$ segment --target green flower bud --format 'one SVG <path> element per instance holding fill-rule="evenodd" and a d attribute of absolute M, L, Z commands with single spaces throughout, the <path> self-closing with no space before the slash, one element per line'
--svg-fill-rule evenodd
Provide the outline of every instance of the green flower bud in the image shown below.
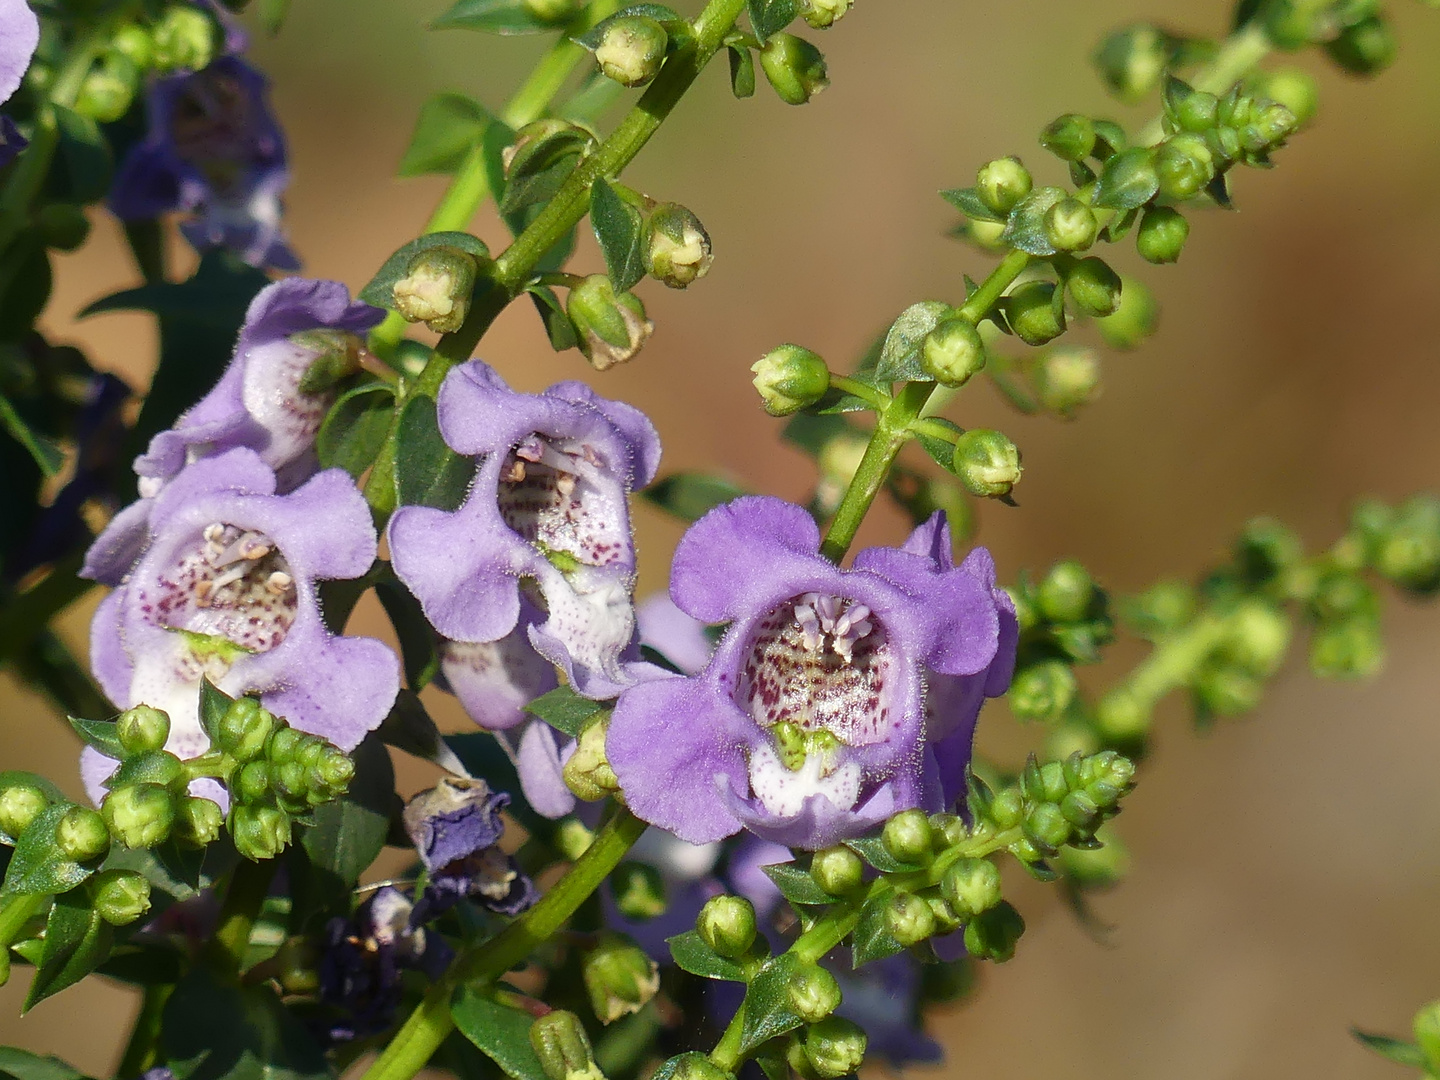
<path fill-rule="evenodd" d="M 820 888 L 832 896 L 843 897 L 853 892 L 863 884 L 864 864 L 859 855 L 845 845 L 837 845 L 814 853 L 809 873 Z"/>
<path fill-rule="evenodd" d="M 316 794 L 320 795 L 322 801 L 328 801 L 346 790 L 355 773 L 354 761 L 346 753 L 326 743 L 318 761 L 307 777 L 311 787 L 312 797 Z"/>
<path fill-rule="evenodd" d="M 1166 140 L 1156 151 L 1155 164 L 1161 194 L 1171 199 L 1181 200 L 1190 198 L 1202 191 L 1215 175 L 1215 163 L 1210 149 L 1203 138 L 1196 134 L 1182 133 Z"/>
<path fill-rule="evenodd" d="M 84 243 L 90 233 L 90 224 L 82 207 L 67 203 L 48 203 L 35 214 L 35 220 L 45 245 L 54 250 L 73 251 Z"/>
<path fill-rule="evenodd" d="M 1016 788 L 1010 787 L 997 793 L 991 805 L 989 817 L 999 829 L 1008 829 L 1019 825 L 1024 813 L 1024 802 L 1022 793 Z"/>
<path fill-rule="evenodd" d="M 78 862 L 89 862 L 100 858 L 109 851 L 111 840 L 110 833 L 101 814 L 87 807 L 72 806 L 57 823 L 55 837 L 57 847 L 68 858 Z"/>
<path fill-rule="evenodd" d="M 1267 583 L 1286 570 L 1299 564 L 1304 558 L 1304 547 L 1299 538 L 1293 531 L 1272 518 L 1256 518 L 1247 523 L 1236 544 L 1235 557 L 1241 571 L 1247 580 L 1259 584 Z M 1337 583 L 1348 579 L 1337 579 Z"/>
<path fill-rule="evenodd" d="M 789 415 L 818 403 L 829 390 L 830 372 L 822 357 L 798 345 L 784 344 L 767 354 L 750 367 L 754 375 L 753 384 L 760 395 L 766 411 L 773 416 Z"/>
<path fill-rule="evenodd" d="M 625 15 L 608 21 L 601 41 L 595 50 L 595 59 L 604 75 L 626 87 L 638 87 L 646 84 L 655 78 L 664 62 L 669 42 L 668 34 L 660 22 L 650 17 L 641 15 Z"/>
<path fill-rule="evenodd" d="M 1133 694 L 1123 689 L 1117 689 L 1104 696 L 1096 707 L 1095 726 L 1098 732 L 1107 743 L 1126 746 L 1142 743 L 1149 730 L 1151 722 L 1151 706 Z"/>
<path fill-rule="evenodd" d="M 936 923 L 936 935 L 944 935 L 954 932 L 962 926 L 962 920 L 943 896 L 936 893 L 927 893 L 922 897 L 929 906 Z"/>
<path fill-rule="evenodd" d="M 215 26 L 211 18 L 199 9 L 188 4 L 177 4 L 168 8 L 152 26 L 153 61 L 155 69 L 162 74 L 179 69 L 197 71 L 209 65 L 214 55 L 216 42 Z"/>
<path fill-rule="evenodd" d="M 1122 297 L 1122 278 L 1102 258 L 1091 256 L 1079 261 L 1070 272 L 1065 281 L 1070 297 L 1081 315 L 1099 318 L 1112 315 L 1119 309 Z"/>
<path fill-rule="evenodd" d="M 1397 44 L 1392 30 L 1380 15 L 1371 15 L 1344 29 L 1335 37 L 1325 43 L 1325 52 L 1344 70 L 1361 75 L 1373 75 L 1389 66 L 1396 56 Z"/>
<path fill-rule="evenodd" d="M 1059 623 L 1078 622 L 1090 616 L 1098 595 L 1096 583 L 1086 568 L 1077 560 L 1064 560 L 1051 567 L 1037 589 L 1037 599 L 1040 611 L 1047 620 Z"/>
<path fill-rule="evenodd" d="M 958 861 L 947 870 L 941 884 L 944 897 L 957 914 L 963 919 L 969 919 L 991 909 L 1002 900 L 1002 885 L 1000 871 L 990 859 L 966 858 Z"/>
<path fill-rule="evenodd" d="M 1378 626 L 1372 618 L 1358 617 L 1320 625 L 1314 632 L 1311 640 L 1309 660 L 1312 670 L 1321 677 L 1352 679 L 1364 678 L 1375 673 L 1384 661 L 1384 649 Z"/>
<path fill-rule="evenodd" d="M 195 797 L 182 797 L 178 802 L 174 831 L 177 840 L 186 845 L 197 848 L 206 846 L 217 839 L 224 822 L 224 815 L 219 806 L 210 799 Z"/>
<path fill-rule="evenodd" d="M 1194 133 L 1202 133 L 1214 127 L 1217 120 L 1219 99 L 1213 94 L 1198 90 L 1191 93 L 1178 103 L 1175 112 L 1175 122 L 1182 131 Z"/>
<path fill-rule="evenodd" d="M 582 1023 L 574 1013 L 564 1010 L 554 1010 L 532 1022 L 529 1033 L 530 1043 L 549 1080 L 605 1080 L 595 1061 L 591 1045 Z"/>
<path fill-rule="evenodd" d="M 176 755 L 164 750 L 153 750 L 127 758 L 116 772 L 110 782 L 116 786 L 140 783 L 156 784 L 178 790 L 183 789 L 189 778 L 186 768 Z"/>
<path fill-rule="evenodd" d="M 75 104 L 75 112 L 101 123 L 109 123 L 119 120 L 130 110 L 141 73 L 135 64 L 122 53 L 110 51 L 83 79 Z"/>
<path fill-rule="evenodd" d="M 655 328 L 647 318 L 643 304 L 631 293 L 616 294 L 608 275 L 598 274 L 586 278 L 569 292 L 567 313 L 575 327 L 581 351 L 596 370 L 602 371 L 631 359 L 639 353 Z"/>
<path fill-rule="evenodd" d="M 123 712 L 116 720 L 116 733 L 122 748 L 127 755 L 137 755 L 162 749 L 169 736 L 171 726 L 169 716 L 161 710 L 142 705 Z"/>
<path fill-rule="evenodd" d="M 101 805 L 101 813 L 112 835 L 128 848 L 148 848 L 163 842 L 170 834 L 175 816 L 175 802 L 165 786 L 149 783 L 140 783 L 121 787 L 107 794 Z"/>
<path fill-rule="evenodd" d="M 1290 642 L 1290 621 L 1283 611 L 1263 601 L 1255 600 L 1243 603 L 1228 617 L 1229 637 L 1225 650 L 1226 657 L 1254 675 L 1267 677 L 1274 674 L 1283 660 Z"/>
<path fill-rule="evenodd" d="M 1170 62 L 1171 50 L 1167 36 L 1153 26 L 1136 24 L 1114 32 L 1102 42 L 1093 57 L 1101 79 L 1115 96 L 1128 103 L 1139 103 L 1156 88 Z"/>
<path fill-rule="evenodd" d="M 579 798 L 585 801 L 597 801 L 619 790 L 619 785 L 605 752 L 605 741 L 608 724 L 603 718 L 590 723 L 581 733 L 576 749 L 562 770 L 563 779 L 569 789 Z"/>
<path fill-rule="evenodd" d="M 114 32 L 109 47 L 114 51 L 124 56 L 141 71 L 151 68 L 154 58 L 154 44 L 149 32 L 137 23 L 126 23 Z"/>
<path fill-rule="evenodd" d="M 891 936 L 902 945 L 908 947 L 926 940 L 936 932 L 936 920 L 931 908 L 923 898 L 912 893 L 897 893 L 890 901 L 885 911 L 886 927 Z"/>
<path fill-rule="evenodd" d="M 842 992 L 836 979 L 830 972 L 816 964 L 806 964 L 798 968 L 790 977 L 786 985 L 788 1003 L 793 1011 L 806 1023 L 817 1023 L 830 1015 L 842 1001 Z"/>
<path fill-rule="evenodd" d="M 1263 96 L 1286 107 L 1294 117 L 1296 124 L 1302 126 L 1314 118 L 1318 107 L 1318 89 L 1314 79 L 1307 73 L 1299 69 L 1287 68 L 1263 74 L 1256 85 Z"/>
<path fill-rule="evenodd" d="M 269 797 L 271 786 L 271 767 L 264 761 L 253 761 L 245 765 L 236 773 L 232 782 L 232 790 L 236 798 L 245 803 L 262 801 Z"/>
<path fill-rule="evenodd" d="M 1014 206 L 1032 190 L 1033 184 L 1031 175 L 1018 158 L 1011 156 L 990 161 L 979 169 L 976 180 L 976 191 L 982 202 L 996 214 L 1007 215 Z"/>
<path fill-rule="evenodd" d="M 1227 665 L 1220 665 L 1209 669 L 1202 673 L 1197 680 L 1194 688 L 1197 699 L 1203 708 L 1216 715 L 1223 716 L 1237 716 L 1253 709 L 1259 704 L 1263 689 L 1263 682 L 1259 677 L 1241 668 Z"/>
<path fill-rule="evenodd" d="M 817 1074 L 825 1080 L 833 1080 L 856 1072 L 864 1062 L 868 1039 L 863 1029 L 853 1022 L 839 1017 L 831 1016 L 811 1026 L 805 1033 L 804 1053 Z"/>
<path fill-rule="evenodd" d="M 898 861 L 917 864 L 929 863 L 932 853 L 933 832 L 928 816 L 920 809 L 909 809 L 892 816 L 885 824 L 882 831 L 882 842 L 888 853 Z"/>
<path fill-rule="evenodd" d="M 1059 804 L 1059 810 L 1064 819 L 1077 829 L 1083 831 L 1088 830 L 1096 824 L 1100 815 L 1099 807 L 1085 791 L 1075 791 L 1066 794 Z"/>
<path fill-rule="evenodd" d="M 1430 497 L 1420 496 L 1409 500 L 1393 515 L 1387 514 L 1385 528 L 1376 531 L 1369 547 L 1374 568 L 1380 575 L 1402 588 L 1423 594 L 1431 593 L 1440 588 L 1440 501 Z"/>
<path fill-rule="evenodd" d="M 583 980 L 596 1017 L 606 1024 L 636 1012 L 653 999 L 659 988 L 659 966 L 630 939 L 618 934 L 605 934 L 598 946 L 585 955 L 582 965 Z"/>
<path fill-rule="evenodd" d="M 393 283 L 392 292 L 395 310 L 409 322 L 420 322 L 436 333 L 451 333 L 460 329 L 468 312 L 478 271 L 476 256 L 457 248 L 433 247 L 419 252 L 407 265 L 406 276 Z"/>
<path fill-rule="evenodd" d="M 1072 113 L 1063 115 L 1050 123 L 1041 134 L 1040 141 L 1043 147 L 1063 160 L 1077 162 L 1089 156 L 1095 146 L 1096 134 L 1092 120 L 1082 115 Z"/>
<path fill-rule="evenodd" d="M 272 787 L 281 800 L 294 806 L 297 812 L 306 802 L 306 796 L 308 787 L 306 771 L 300 763 L 294 760 L 272 765 Z"/>
<path fill-rule="evenodd" d="M 251 761 L 265 752 L 267 743 L 279 723 L 274 716 L 262 707 L 256 698 L 242 697 L 235 700 L 229 707 L 220 722 L 217 734 L 218 747 L 239 762 Z"/>
<path fill-rule="evenodd" d="M 702 940 L 721 956 L 729 958 L 739 957 L 749 950 L 755 940 L 757 929 L 756 913 L 750 901 L 740 896 L 724 895 L 713 897 L 705 903 L 696 919 L 696 930 Z"/>
<path fill-rule="evenodd" d="M 1113 751 L 1103 751 L 1083 761 L 1081 771 L 1083 790 L 1094 799 L 1099 808 L 1107 810 L 1113 809 L 1118 803 L 1120 797 L 1133 785 L 1135 766 L 1129 759 Z"/>
<path fill-rule="evenodd" d="M 1037 346 L 1045 344 L 1062 334 L 1067 329 L 1063 307 L 1057 302 L 1056 283 L 1045 281 L 1030 281 L 1017 286 L 1005 299 L 1005 310 L 1010 327 L 1026 344 Z"/>
<path fill-rule="evenodd" d="M 1069 664 L 1051 659 L 1029 665 L 1017 671 L 1012 682 L 1007 699 L 1011 709 L 1019 719 L 1027 720 L 1052 721 L 1061 717 L 1074 701 L 1078 686 L 1073 670 Z"/>
<path fill-rule="evenodd" d="M 1116 349 L 1131 349 L 1137 346 L 1146 338 L 1153 334 L 1158 326 L 1159 308 L 1153 294 L 1142 282 L 1132 278 L 1122 277 L 1123 287 L 1118 308 L 1113 315 L 1097 319 L 1096 325 L 1107 344 Z"/>
<path fill-rule="evenodd" d="M 923 369 L 942 385 L 950 387 L 962 386 L 983 368 L 986 362 L 985 346 L 978 330 L 969 320 L 957 317 L 943 321 L 923 339 L 921 359 Z"/>
<path fill-rule="evenodd" d="M 579 10 L 581 6 L 580 0 L 524 0 L 524 4 L 527 11 L 538 19 L 550 23 L 558 23 L 563 22 L 574 16 Z"/>
<path fill-rule="evenodd" d="M 1025 929 L 1024 921 L 1017 910 L 1007 901 L 1001 900 L 997 905 L 974 918 L 966 926 L 964 937 L 965 947 L 969 955 L 977 959 L 988 959 L 998 962 L 1006 962 L 1014 956 L 1015 946 Z"/>
<path fill-rule="evenodd" d="M 1152 639 L 1180 628 L 1189 623 L 1194 616 L 1197 604 L 1194 588 L 1184 582 L 1173 581 L 1158 583 L 1132 601 L 1128 608 L 1128 617 L 1142 635 Z"/>
<path fill-rule="evenodd" d="M 291 820 L 285 813 L 273 807 L 241 804 L 231 808 L 228 823 L 237 851 L 246 858 L 255 861 L 276 857 L 287 846 L 291 838 Z"/>
<path fill-rule="evenodd" d="M 1107 826 L 1100 829 L 1096 837 L 1104 843 L 1100 848 L 1083 849 L 1070 846 L 1063 848 L 1057 858 L 1058 866 L 1067 879 L 1085 888 L 1102 888 L 1111 886 L 1119 882 L 1128 870 L 1129 857 L 1125 848 Z"/>
<path fill-rule="evenodd" d="M 18 838 L 49 804 L 48 798 L 39 787 L 18 779 L 6 786 L 0 793 L 0 833 L 14 840 Z"/>
<path fill-rule="evenodd" d="M 852 5 L 853 0 L 800 0 L 800 13 L 805 22 L 814 29 L 827 29 L 845 15 Z"/>
<path fill-rule="evenodd" d="M 674 203 L 662 203 L 650 214 L 647 272 L 669 288 L 682 289 L 707 274 L 713 262 L 710 237 L 699 220 L 689 209 Z"/>
<path fill-rule="evenodd" d="M 1044 221 L 1046 232 L 1052 244 L 1058 251 L 1067 252 L 1083 251 L 1093 245 L 1098 235 L 1098 222 L 1092 209 L 1079 199 L 1068 197 L 1058 201 L 1045 212 Z"/>
<path fill-rule="evenodd" d="M 1311 0 L 1275 0 L 1265 6 L 1265 33 L 1275 48 L 1288 51 L 1303 48 L 1314 40 L 1317 30 L 1317 16 L 1320 5 Z"/>
<path fill-rule="evenodd" d="M 1040 403 L 1050 412 L 1067 419 L 1071 418 L 1080 408 L 1096 399 L 1099 395 L 1101 382 L 1099 357 L 1092 349 L 1081 347 L 1056 349 L 1043 357 L 1036 366 L 1034 378 Z"/>
<path fill-rule="evenodd" d="M 1429 1064 L 1431 1072 L 1440 1074 L 1440 1000 L 1428 1004 L 1418 1011 L 1413 1022 L 1413 1031 L 1415 1040 Z"/>
<path fill-rule="evenodd" d="M 954 471 L 968 492 L 979 497 L 1003 497 L 1009 494 L 1023 473 L 1020 452 L 1013 442 L 1000 432 L 989 429 L 970 429 L 962 434 L 957 441 L 953 462 Z"/>
<path fill-rule="evenodd" d="M 829 86 L 827 67 L 822 53 L 812 44 L 791 34 L 780 32 L 771 36 L 760 55 L 762 68 L 773 89 L 785 103 L 802 106 Z"/>
<path fill-rule="evenodd" d="M 1172 263 L 1178 260 L 1189 232 L 1188 221 L 1176 210 L 1169 207 L 1151 207 L 1145 211 L 1137 232 L 1137 249 L 1143 258 L 1150 262 L 1158 264 Z"/>
<path fill-rule="evenodd" d="M 150 884 L 143 875 L 129 870 L 112 869 L 101 872 L 90 881 L 90 892 L 94 909 L 101 918 L 112 925 L 121 926 L 131 924 L 150 910 Z"/>
<path fill-rule="evenodd" d="M 611 885 L 617 908 L 626 918 L 635 921 L 646 921 L 662 915 L 668 909 L 665 882 L 656 868 L 644 863 L 627 861 L 620 864 L 612 874 Z"/>

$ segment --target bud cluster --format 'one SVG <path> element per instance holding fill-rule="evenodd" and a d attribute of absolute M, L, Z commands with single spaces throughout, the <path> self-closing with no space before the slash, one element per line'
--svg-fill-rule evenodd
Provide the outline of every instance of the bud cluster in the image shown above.
<path fill-rule="evenodd" d="M 112 123 L 124 117 L 134 103 L 147 75 L 199 70 L 209 64 L 220 44 L 220 34 L 213 18 L 194 4 L 175 3 L 161 8 L 157 16 L 147 22 L 125 21 L 118 24 L 80 83 L 74 104 L 75 112 L 101 123 Z"/>
<path fill-rule="evenodd" d="M 1083 565 L 1071 559 L 1053 565 L 1037 583 L 1023 573 L 1013 591 L 1020 631 L 1016 670 L 1007 699 L 1012 710 L 1020 719 L 1058 722 L 1070 716 L 1079 705 L 1074 665 L 1096 663 L 1100 658 L 1100 647 L 1113 639 L 1114 629 L 1107 596 Z"/>

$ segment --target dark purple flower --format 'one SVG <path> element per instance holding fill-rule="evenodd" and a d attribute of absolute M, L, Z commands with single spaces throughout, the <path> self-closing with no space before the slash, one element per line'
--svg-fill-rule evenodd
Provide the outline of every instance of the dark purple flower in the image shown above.
<path fill-rule="evenodd" d="M 0 168 L 2 168 L 15 158 L 28 144 L 26 140 L 8 115 L 0 114 Z"/>
<path fill-rule="evenodd" d="M 110 195 L 110 207 L 121 220 L 143 220 L 174 210 L 193 215 L 181 225 L 182 234 L 200 251 L 223 246 L 254 267 L 294 270 L 300 265 L 283 238 L 280 196 L 289 181 L 284 138 L 268 104 L 267 79 L 238 57 L 225 54 L 198 72 L 181 72 L 156 79 L 149 94 L 149 130 L 146 138 L 132 149 L 119 168 Z"/>
<path fill-rule="evenodd" d="M 473 360 L 449 372 L 438 396 L 438 421 L 445 440 L 459 454 L 483 457 L 466 502 L 454 513 L 415 505 L 400 508 L 390 520 L 389 538 L 395 571 L 420 601 L 431 624 L 443 637 L 460 642 L 494 642 L 506 637 L 521 623 L 522 578 L 535 581 L 545 618 L 526 633 L 539 654 L 563 669 L 579 693 L 600 698 L 613 696 L 637 676 L 632 652 L 634 555 L 627 501 L 630 491 L 651 481 L 658 463 L 659 441 L 647 418 L 630 406 L 598 397 L 581 383 L 562 382 L 537 395 L 513 392 L 488 365 Z"/>
<path fill-rule="evenodd" d="M 387 715 L 399 688 L 399 661 L 387 646 L 374 639 L 332 635 L 322 621 L 315 587 L 320 580 L 356 578 L 368 570 L 376 555 L 376 536 L 369 509 L 350 477 L 338 468 L 321 472 L 291 494 L 275 495 L 275 475 L 253 450 L 240 448 L 189 465 L 152 501 L 139 560 L 123 583 L 100 604 L 91 627 L 91 665 L 104 691 L 122 709 L 143 703 L 168 711 L 172 726 L 167 748 L 185 758 L 204 752 L 209 743 L 198 720 L 199 687 L 203 675 L 231 695 L 258 693 L 265 707 L 303 731 L 325 737 L 344 750 L 350 750 Z M 88 785 L 94 792 L 113 763 L 90 756 L 84 766 Z"/>
<path fill-rule="evenodd" d="M 446 776 L 435 787 L 413 797 L 404 810 L 404 824 L 428 873 L 427 885 L 411 916 L 412 925 L 423 925 L 468 896 L 498 914 L 516 914 L 535 902 L 535 887 L 498 845 L 506 827 L 500 813 L 510 800 L 508 794 L 491 791 L 485 781 Z"/>
<path fill-rule="evenodd" d="M 752 496 L 713 510 L 689 530 L 676 550 L 670 592 L 678 608 L 702 622 L 731 624 L 703 673 L 642 683 L 623 693 L 610 722 L 606 749 L 629 805 L 640 817 L 694 843 L 719 839 L 743 828 L 788 847 L 819 848 L 862 833 L 898 811 L 913 807 L 941 810 L 948 791 L 960 789 L 978 704 L 1007 686 L 1015 649 L 1014 607 L 994 585 L 993 563 L 979 548 L 957 569 L 941 550 L 950 540 L 941 514 L 916 531 L 905 548 L 867 548 L 846 571 L 820 557 L 818 528 L 804 509 L 774 498 Z M 937 679 L 967 680 L 945 684 L 948 692 L 927 697 L 927 684 Z"/>

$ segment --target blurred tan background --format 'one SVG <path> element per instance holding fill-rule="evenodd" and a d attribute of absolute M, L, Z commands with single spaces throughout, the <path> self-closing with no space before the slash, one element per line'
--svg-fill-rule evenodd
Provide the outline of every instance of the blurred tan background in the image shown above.
<path fill-rule="evenodd" d="M 1110 1078 L 1396 1077 L 1401 1070 L 1363 1052 L 1346 1033 L 1350 1023 L 1401 1034 L 1418 1004 L 1440 996 L 1440 723 L 1440 609 L 1392 603 L 1386 622 L 1393 649 L 1385 675 L 1366 686 L 1319 684 L 1292 662 L 1254 718 L 1194 736 L 1177 702 L 1166 708 L 1156 752 L 1120 826 L 1134 853 L 1131 878 L 1097 906 L 1115 928 L 1106 948 L 1091 942 L 1045 888 L 1017 885 L 1030 928 L 1013 963 L 986 971 L 978 995 L 930 1021 L 950 1052 L 944 1076 Z M 1341 78 L 1317 57 L 1303 62 L 1322 79 L 1322 114 L 1267 173 L 1242 171 L 1235 186 L 1238 214 L 1200 214 L 1180 265 L 1143 270 L 1166 308 L 1162 331 L 1139 353 L 1107 356 L 1105 396 L 1074 424 L 1016 418 L 984 387 L 966 393 L 953 414 L 960 423 L 1003 426 L 1026 452 L 1019 509 L 985 506 L 981 530 L 1005 577 L 1068 555 L 1082 557 L 1108 586 L 1124 592 L 1213 563 L 1248 515 L 1276 512 L 1318 546 L 1336 536 L 1345 504 L 1361 492 L 1391 497 L 1440 485 L 1440 348 L 1435 339 L 1440 298 L 1440 15 L 1411 0 L 1393 0 L 1402 48 L 1398 64 L 1371 83 Z M 693 207 L 715 238 L 713 273 L 685 294 L 641 286 L 659 330 L 637 363 L 592 382 L 650 411 L 667 442 L 666 468 L 718 467 L 753 489 L 801 497 L 812 476 L 753 399 L 747 365 L 779 341 L 798 340 L 843 366 L 907 303 L 962 295 L 961 273 L 982 277 L 991 261 L 942 237 L 954 217 L 935 190 L 968 183 L 981 161 L 1011 151 L 1060 176 L 1034 142 L 1043 123 L 1069 109 L 1138 118 L 1107 101 L 1085 62 L 1101 31 L 1138 17 L 1219 32 L 1229 5 L 1168 0 L 1015 0 L 1000 6 L 937 0 L 862 0 L 824 39 L 834 86 L 807 108 L 786 108 L 767 91 L 735 103 L 720 69 L 711 71 L 626 177 L 634 186 Z M 391 178 L 419 105 L 433 91 L 460 88 L 497 107 L 537 53 L 535 41 L 420 30 L 443 1 L 296 0 L 290 26 L 252 51 L 271 76 L 292 147 L 291 231 L 308 273 L 362 285 L 385 256 L 420 229 L 442 183 Z M 63 260 L 48 326 L 104 363 L 143 381 L 154 338 L 143 317 L 69 321 L 82 304 L 133 279 L 112 223 L 101 221 L 89 250 Z M 101 1076 L 114 1067 L 134 1001 L 94 980 L 17 1019 L 21 985 L 0 990 L 0 1040 L 56 1053 Z M 525 390 L 589 373 L 577 354 L 552 355 L 527 304 L 514 307 L 483 345 L 482 354 Z M 5 683 L 6 766 L 72 777 L 74 741 L 44 706 Z M 641 509 L 645 591 L 661 588 L 677 525 Z M 877 513 L 861 539 L 886 543 L 901 535 L 898 517 Z M 1004 708 L 995 708 L 981 742 L 1010 745 Z M 496 247 L 502 230 L 485 214 L 476 230 Z M 81 643 L 87 611 L 73 611 L 65 630 Z M 585 269 L 599 267 L 592 243 L 581 249 Z"/>

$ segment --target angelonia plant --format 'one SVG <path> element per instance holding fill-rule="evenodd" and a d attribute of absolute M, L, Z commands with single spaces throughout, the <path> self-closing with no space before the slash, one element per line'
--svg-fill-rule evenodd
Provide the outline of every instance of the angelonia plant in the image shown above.
<path fill-rule="evenodd" d="M 1044 125 L 1027 156 L 976 157 L 973 182 L 942 192 L 985 266 L 953 296 L 913 303 L 849 366 L 782 342 L 752 365 L 758 403 L 816 463 L 805 506 L 661 464 L 661 435 L 640 410 L 602 394 L 605 370 L 640 358 L 653 327 L 637 289 L 697 287 L 716 258 L 705 226 L 688 207 L 627 186 L 623 171 L 717 57 L 738 100 L 766 90 L 799 107 L 828 85 L 818 32 L 861 33 L 873 1 L 722 0 L 691 12 L 614 0 L 458 0 L 433 28 L 551 39 L 535 70 L 498 112 L 456 92 L 426 102 L 398 171 L 452 178 L 423 235 L 406 240 L 361 289 L 305 277 L 285 229 L 286 139 L 247 51 L 250 33 L 281 31 L 286 0 L 0 0 L 0 474 L 0 662 L 55 704 L 84 743 L 73 779 L 0 772 L 0 982 L 28 973 L 26 1009 L 94 974 L 141 988 L 142 1002 L 116 1077 L 334 1076 L 366 1059 L 365 1080 L 407 1080 L 429 1066 L 468 1080 L 721 1080 L 741 1074 L 832 1080 L 879 1059 L 897 1067 L 940 1060 L 925 1010 L 973 991 L 977 967 L 1015 956 L 1026 922 L 1006 893 L 1006 864 L 1057 885 L 1083 918 L 1090 893 L 1120 881 L 1128 858 L 1112 821 L 1142 773 L 1160 700 L 1183 691 L 1200 725 L 1252 710 L 1299 635 L 1317 676 L 1363 678 L 1382 662 L 1381 594 L 1440 592 L 1440 499 L 1356 503 L 1340 539 L 1316 553 L 1274 519 L 1245 524 L 1225 565 L 1115 599 L 1074 559 L 1000 584 L 989 552 L 972 544 L 974 500 L 1012 502 L 1023 459 L 1002 426 L 962 428 L 945 415 L 967 383 L 988 379 L 1019 412 L 1073 419 L 1100 390 L 1102 356 L 1059 339 L 1088 321 L 1113 348 L 1136 348 L 1155 327 L 1155 301 L 1102 254 L 1129 242 L 1153 265 L 1180 259 L 1191 227 L 1257 177 L 1316 114 L 1316 83 L 1291 61 L 1311 50 L 1360 77 L 1382 72 L 1397 46 L 1378 0 L 1240 0 L 1222 37 L 1188 36 L 1140 22 L 1106 35 L 1091 55 L 1103 85 L 1121 102 L 1155 104 L 1146 126 L 1069 112 Z M 159 325 L 159 357 L 146 395 L 34 325 L 49 301 L 52 255 L 84 246 L 92 218 L 107 211 L 122 223 L 140 281 L 81 312 L 148 311 Z M 475 354 L 496 318 L 514 302 L 532 305 L 554 350 L 576 353 L 575 379 L 523 394 Z M 669 594 L 639 599 L 630 507 L 639 497 L 691 523 L 672 558 Z M 1044 732 L 1027 761 L 982 760 L 972 752 L 976 722 L 995 698 Z M 1360 1036 L 1392 1059 L 1440 1077 L 1440 1005 L 1415 1017 L 1415 1042 Z M 1149 645 L 1143 660 L 1101 689 L 1076 677 L 1123 630 Z M 857 529 L 882 492 L 912 519 L 909 534 L 850 555 Z M 98 587 L 87 658 L 72 655 L 51 620 Z M 69 1064 L 5 1048 L 0 1071 L 23 1080 L 79 1080 Z M 405 801 L 396 791 L 392 752 L 431 761 L 443 778 Z M 429 686 L 457 698 L 476 730 L 443 736 L 420 696 Z M 356 604 L 373 591 L 399 648 L 349 630 Z M 199 254 L 185 278 L 166 259 L 172 229 Z M 468 230 L 487 199 L 509 232 L 481 238 Z M 579 229 L 593 229 L 604 265 L 574 258 Z M 916 442 L 934 467 L 898 460 Z"/>

